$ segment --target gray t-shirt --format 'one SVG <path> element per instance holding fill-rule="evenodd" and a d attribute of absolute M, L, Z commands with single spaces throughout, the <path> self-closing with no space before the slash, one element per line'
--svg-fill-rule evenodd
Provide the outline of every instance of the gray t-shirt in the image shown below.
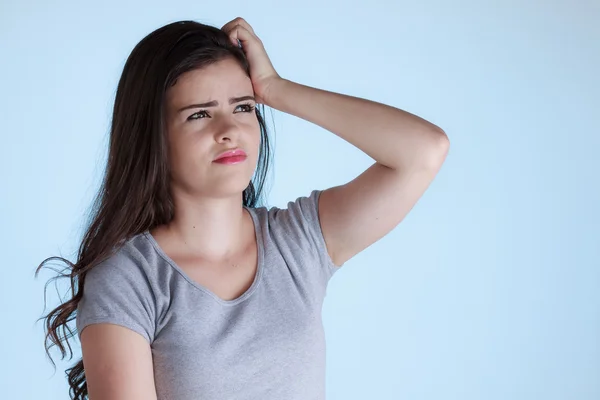
<path fill-rule="evenodd" d="M 193 280 L 165 254 L 148 231 L 135 236 L 128 241 L 114 254 L 88 272 L 77 312 L 76 324 L 79 335 L 85 326 L 96 323 L 111 323 L 124 326 L 142 335 L 151 345 L 158 400 L 220 400 L 250 399 L 273 400 L 325 400 L 325 340 L 321 312 L 328 282 L 338 268 L 328 256 L 317 213 L 320 190 L 313 190 L 309 196 L 303 196 L 289 202 L 287 208 L 247 208 L 253 218 L 258 244 L 258 270 L 252 285 L 244 294 L 233 300 L 225 301 Z"/>

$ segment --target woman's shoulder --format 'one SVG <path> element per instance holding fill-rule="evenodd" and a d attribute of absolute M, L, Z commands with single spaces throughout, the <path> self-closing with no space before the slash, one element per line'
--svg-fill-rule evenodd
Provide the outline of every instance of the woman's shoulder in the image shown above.
<path fill-rule="evenodd" d="M 318 207 L 318 202 L 319 196 L 322 191 L 321 189 L 314 189 L 309 192 L 298 196 L 288 200 L 283 203 L 285 205 L 263 205 L 250 209 L 255 212 L 255 214 L 268 217 L 270 220 L 285 219 L 292 217 L 303 217 L 307 218 L 311 216 Z"/>
<path fill-rule="evenodd" d="M 147 232 L 143 232 L 135 235 L 116 246 L 114 246 L 110 253 L 101 260 L 92 268 L 88 271 L 88 275 L 95 275 L 99 278 L 106 279 L 122 279 L 127 277 L 134 278 L 138 278 L 142 276 L 148 277 L 151 271 L 152 255 L 153 250 L 147 236 Z"/>
<path fill-rule="evenodd" d="M 287 201 L 287 205 L 284 207 L 279 207 L 275 206 L 268 209 L 267 213 L 270 221 L 279 225 L 298 228 L 304 225 L 318 224 L 318 203 L 321 190 L 315 189 L 307 194 L 300 195 L 294 199 Z"/>
<path fill-rule="evenodd" d="M 259 218 L 259 223 L 267 227 L 270 237 L 281 242 L 293 242 L 294 246 L 306 247 L 303 244 L 313 247 L 321 247 L 322 237 L 318 213 L 318 203 L 321 190 L 315 189 L 307 194 L 301 195 L 292 200 L 287 201 L 287 205 L 282 207 L 277 206 L 267 207 L 262 207 L 254 209 L 255 213 Z"/>

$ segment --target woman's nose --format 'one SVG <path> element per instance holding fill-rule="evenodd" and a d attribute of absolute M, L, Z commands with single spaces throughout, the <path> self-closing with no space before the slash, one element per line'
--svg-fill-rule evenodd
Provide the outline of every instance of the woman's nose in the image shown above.
<path fill-rule="evenodd" d="M 239 139 L 240 133 L 240 127 L 232 121 L 228 120 L 221 120 L 218 125 L 215 132 L 216 140 L 220 142 L 220 141 L 227 140 L 235 142 Z"/>

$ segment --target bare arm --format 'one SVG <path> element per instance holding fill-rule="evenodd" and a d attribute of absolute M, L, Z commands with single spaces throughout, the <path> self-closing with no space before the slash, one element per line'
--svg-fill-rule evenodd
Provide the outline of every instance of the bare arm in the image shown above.
<path fill-rule="evenodd" d="M 352 181 L 323 191 L 320 198 L 319 211 L 323 233 L 330 256 L 336 265 L 340 265 L 391 231 L 405 217 L 425 191 L 441 167 L 449 148 L 449 142 L 444 130 L 417 116 L 396 108 L 364 99 L 331 92 L 306 86 L 283 79 L 275 79 L 269 87 L 265 103 L 272 107 L 314 123 L 330 131 L 360 149 L 377 161 Z"/>
<path fill-rule="evenodd" d="M 154 381 L 152 356 L 150 346 L 143 336 L 127 328 L 112 324 L 102 323 L 87 326 L 81 333 L 81 340 L 84 366 L 90 400 L 157 400 Z"/>

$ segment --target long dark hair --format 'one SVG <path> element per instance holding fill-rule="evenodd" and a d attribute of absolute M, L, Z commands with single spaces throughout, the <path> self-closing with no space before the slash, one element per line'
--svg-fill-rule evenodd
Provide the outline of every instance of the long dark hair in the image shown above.
<path fill-rule="evenodd" d="M 44 292 L 50 282 L 59 278 L 69 278 L 72 297 L 39 319 L 45 319 L 45 347 L 47 355 L 55 366 L 49 351 L 52 346 L 58 346 L 64 359 L 68 348 L 72 359 L 73 353 L 68 339 L 76 335 L 68 324 L 75 319 L 87 271 L 112 254 L 114 250 L 133 236 L 172 220 L 175 206 L 170 193 L 170 173 L 164 115 L 165 91 L 175 83 L 181 74 L 229 58 L 236 59 L 249 77 L 249 64 L 242 49 L 233 45 L 223 30 L 193 21 L 178 21 L 164 26 L 149 34 L 137 44 L 127 59 L 117 88 L 111 124 L 107 165 L 101 186 L 91 207 L 87 228 L 78 251 L 77 261 L 73 263 L 62 257 L 49 257 L 36 268 L 35 277 L 47 262 L 57 260 L 67 265 L 62 271 L 50 268 L 58 274 L 47 283 Z M 261 140 L 257 168 L 252 180 L 243 192 L 243 206 L 256 207 L 260 200 L 267 174 L 271 152 L 265 123 L 263 118 L 264 106 L 258 105 L 256 111 L 261 133 Z M 82 358 L 66 371 L 71 399 L 82 400 L 89 396 Z"/>

